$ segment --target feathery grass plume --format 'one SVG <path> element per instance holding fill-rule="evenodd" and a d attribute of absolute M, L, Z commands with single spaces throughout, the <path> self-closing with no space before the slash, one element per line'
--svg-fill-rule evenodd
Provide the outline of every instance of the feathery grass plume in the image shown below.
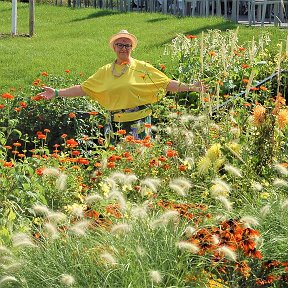
<path fill-rule="evenodd" d="M 48 220 L 54 223 L 59 223 L 65 221 L 67 217 L 66 214 L 65 214 L 61 212 L 55 212 L 51 211 L 51 213 L 50 211 L 46 217 Z"/>
<path fill-rule="evenodd" d="M 181 178 L 177 178 L 175 179 L 170 181 L 169 186 L 169 187 L 173 190 L 180 196 L 186 196 L 187 192 L 192 186 L 189 180 L 188 180 Z"/>
<path fill-rule="evenodd" d="M 0 255 L 12 255 L 12 253 L 7 247 L 0 245 Z"/>
<path fill-rule="evenodd" d="M 29 247 L 34 248 L 38 246 L 33 242 L 33 241 L 30 236 L 24 233 L 18 233 L 12 236 L 12 242 L 14 247 L 20 247 L 18 248 L 24 247 L 22 248 Z"/>
<path fill-rule="evenodd" d="M 266 114 L 266 108 L 263 106 L 259 104 L 253 109 L 253 123 L 257 126 L 259 126 L 264 122 Z"/>
<path fill-rule="evenodd" d="M 152 282 L 156 283 L 158 284 L 162 282 L 162 276 L 160 272 L 156 270 L 153 270 L 149 272 L 150 277 Z"/>
<path fill-rule="evenodd" d="M 119 223 L 121 224 L 116 224 L 111 227 L 111 233 L 114 234 L 126 234 L 132 230 L 132 226 L 126 223 Z"/>
<path fill-rule="evenodd" d="M 232 212 L 233 204 L 226 198 L 228 197 L 223 196 L 219 195 L 221 196 L 217 196 L 216 199 L 220 201 L 222 203 L 226 210 L 230 212 L 231 210 Z"/>
<path fill-rule="evenodd" d="M 18 262 L 13 262 L 15 263 L 12 263 L 8 265 L 0 265 L 6 272 L 14 272 L 22 267 L 22 263 Z"/>
<path fill-rule="evenodd" d="M 261 190 L 262 192 L 263 186 L 261 183 L 257 182 L 253 182 L 252 184 L 252 188 L 255 190 L 260 192 Z"/>
<path fill-rule="evenodd" d="M 192 145 L 194 141 L 194 136 L 193 132 L 189 131 L 185 131 L 184 136 L 183 134 L 186 145 Z"/>
<path fill-rule="evenodd" d="M 161 181 L 160 179 L 156 178 L 147 178 L 141 181 L 141 183 L 142 186 L 147 186 L 149 188 L 155 193 L 157 192 L 157 187 L 160 185 Z"/>
<path fill-rule="evenodd" d="M 207 174 L 207 173 L 209 169 L 212 165 L 212 163 L 209 157 L 204 156 L 200 158 L 197 163 L 197 170 L 200 175 L 202 175 Z"/>
<path fill-rule="evenodd" d="M 198 253 L 200 249 L 197 245 L 187 241 L 180 241 L 176 243 L 176 245 L 179 249 L 184 250 L 186 250 L 192 253 Z"/>
<path fill-rule="evenodd" d="M 85 203 L 88 204 L 93 204 L 95 202 L 102 201 L 103 199 L 104 198 L 100 195 L 96 193 L 94 194 L 88 195 L 85 199 Z"/>
<path fill-rule="evenodd" d="M 60 275 L 60 283 L 67 286 L 73 286 L 71 285 L 75 284 L 75 278 L 71 275 L 67 274 L 64 274 Z"/>
<path fill-rule="evenodd" d="M 10 283 L 20 282 L 13 276 L 10 276 L 6 275 L 8 276 L 3 276 L 0 280 L 0 287 L 8 287 L 5 285 L 8 285 Z"/>
<path fill-rule="evenodd" d="M 171 183 L 170 182 L 169 187 L 173 190 L 180 196 L 186 196 L 187 194 L 185 190 L 182 186 Z"/>
<path fill-rule="evenodd" d="M 184 234 L 188 237 L 189 237 L 193 236 L 197 229 L 191 226 L 187 226 L 184 231 Z"/>
<path fill-rule="evenodd" d="M 218 236 L 214 234 L 212 236 L 212 242 L 214 245 L 218 245 L 220 242 L 220 240 Z"/>
<path fill-rule="evenodd" d="M 59 237 L 59 233 L 56 227 L 57 226 L 55 226 L 51 223 L 45 223 L 44 225 L 45 229 L 50 237 L 52 238 L 50 239 L 54 239 L 53 240 L 58 238 Z"/>
<path fill-rule="evenodd" d="M 237 257 L 236 253 L 229 248 L 229 247 L 224 245 L 217 249 L 220 253 L 223 253 L 226 258 L 235 262 L 236 262 L 237 258 Z"/>
<path fill-rule="evenodd" d="M 143 205 L 141 206 L 135 206 L 131 208 L 131 216 L 137 218 L 142 218 L 142 219 L 147 217 L 148 213 L 147 215 L 147 206 Z"/>
<path fill-rule="evenodd" d="M 221 157 L 221 144 L 217 143 L 213 144 L 206 152 L 206 157 L 208 157 L 212 163 L 213 162 L 217 160 L 217 159 Z"/>
<path fill-rule="evenodd" d="M 217 178 L 218 179 L 213 180 L 214 185 L 210 188 L 211 194 L 213 197 L 222 196 L 229 196 L 231 190 L 229 184 L 222 180 Z"/>
<path fill-rule="evenodd" d="M 185 114 L 186 115 L 181 115 L 179 118 L 179 120 L 180 122 L 185 124 L 186 123 L 194 120 L 194 116 L 193 115 Z"/>
<path fill-rule="evenodd" d="M 56 177 L 60 176 L 61 172 L 60 170 L 56 168 L 51 167 L 49 168 L 45 168 L 43 171 L 43 175 L 52 176 L 56 176 Z"/>
<path fill-rule="evenodd" d="M 115 182 L 117 181 L 121 183 L 124 183 L 126 176 L 127 175 L 121 172 L 113 172 L 115 173 L 111 173 L 109 177 L 109 179 L 111 179 L 115 181 Z"/>
<path fill-rule="evenodd" d="M 142 247 L 138 246 L 136 247 L 136 251 L 139 256 L 143 256 L 147 254 L 146 250 Z"/>
<path fill-rule="evenodd" d="M 84 216 L 83 210 L 83 206 L 82 205 L 74 204 L 76 205 L 72 204 L 74 205 L 70 206 L 70 209 L 69 209 L 74 216 L 81 218 Z"/>
<path fill-rule="evenodd" d="M 240 220 L 240 222 L 244 223 L 244 224 L 249 226 L 250 225 L 255 226 L 259 225 L 259 223 L 257 219 L 255 217 L 247 215 L 248 216 L 243 216 Z"/>
<path fill-rule="evenodd" d="M 72 226 L 68 229 L 70 230 L 75 234 L 79 236 L 84 236 L 86 234 L 86 230 L 89 228 L 90 222 L 89 220 L 83 220 L 78 222 L 77 222 Z"/>
<path fill-rule="evenodd" d="M 100 257 L 104 263 L 104 264 L 109 265 L 110 265 L 114 266 L 118 264 L 116 259 L 115 258 L 111 253 L 107 252 L 102 252 L 104 253 L 100 254 Z"/>
<path fill-rule="evenodd" d="M 194 167 L 195 163 L 194 159 L 191 157 L 186 157 L 183 162 L 184 165 L 188 166 L 188 169 L 192 169 L 190 168 Z"/>
<path fill-rule="evenodd" d="M 118 186 L 115 180 L 116 179 L 113 179 L 109 177 L 110 178 L 105 178 L 104 180 L 110 188 L 110 190 L 116 190 Z"/>
<path fill-rule="evenodd" d="M 36 204 L 32 206 L 32 208 L 37 215 L 47 215 L 50 211 L 48 207 L 44 205 Z"/>
<path fill-rule="evenodd" d="M 273 185 L 277 187 L 286 187 L 288 186 L 288 182 L 286 180 L 278 178 L 277 178 L 273 181 Z"/>
<path fill-rule="evenodd" d="M 274 164 L 274 169 L 279 173 L 285 176 L 287 176 L 288 174 L 288 169 L 282 165 L 278 163 Z"/>
<path fill-rule="evenodd" d="M 288 207 L 288 199 L 287 199 L 283 201 L 281 205 L 282 210 L 283 209 L 287 209 Z"/>
<path fill-rule="evenodd" d="M 230 131 L 231 133 L 232 134 L 237 137 L 239 137 L 241 133 L 241 130 L 237 127 L 231 127 Z M 239 143 L 238 145 L 240 146 Z"/>
<path fill-rule="evenodd" d="M 169 115 L 167 117 L 171 119 L 175 119 L 179 117 L 179 115 L 175 112 L 173 113 L 169 113 Z"/>
<path fill-rule="evenodd" d="M 154 220 L 150 223 L 150 227 L 153 229 L 160 227 L 162 227 L 168 225 L 169 222 L 177 223 L 179 220 L 179 214 L 178 212 L 174 210 L 170 210 L 165 212 L 158 218 Z"/>
<path fill-rule="evenodd" d="M 127 209 L 127 205 L 126 200 L 124 197 L 122 193 L 116 190 L 112 191 L 111 191 L 108 196 L 109 199 L 116 199 L 119 205 L 121 210 L 125 210 Z"/>
<path fill-rule="evenodd" d="M 67 174 L 61 173 L 57 179 L 55 183 L 57 189 L 61 191 L 65 190 L 67 185 L 66 186 L 67 182 L 67 177 L 69 176 L 65 175 Z"/>
<path fill-rule="evenodd" d="M 265 217 L 269 214 L 271 207 L 270 205 L 266 205 L 260 209 L 260 215 L 263 217 Z"/>
<path fill-rule="evenodd" d="M 227 164 L 226 165 L 225 163 L 224 168 L 228 173 L 240 178 L 242 178 L 242 174 L 239 169 L 231 165 Z"/>

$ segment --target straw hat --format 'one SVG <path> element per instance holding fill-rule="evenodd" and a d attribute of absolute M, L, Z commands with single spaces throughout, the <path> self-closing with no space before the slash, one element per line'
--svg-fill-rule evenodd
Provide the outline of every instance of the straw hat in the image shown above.
<path fill-rule="evenodd" d="M 127 38 L 131 40 L 132 44 L 132 50 L 134 50 L 136 48 L 137 44 L 137 40 L 136 36 L 135 36 L 127 31 L 128 30 L 122 30 L 116 34 L 112 35 L 112 36 L 109 41 L 109 44 L 112 49 L 113 49 L 113 47 L 114 41 L 120 38 Z"/>

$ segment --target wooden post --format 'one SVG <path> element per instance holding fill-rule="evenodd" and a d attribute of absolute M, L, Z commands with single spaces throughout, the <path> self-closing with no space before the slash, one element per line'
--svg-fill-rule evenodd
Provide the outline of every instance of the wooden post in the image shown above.
<path fill-rule="evenodd" d="M 29 0 L 29 35 L 31 38 L 34 34 L 35 18 L 35 0 Z"/>
<path fill-rule="evenodd" d="M 11 30 L 12 34 L 12 35 L 16 35 L 17 33 L 17 0 L 12 0 L 12 32 Z"/>

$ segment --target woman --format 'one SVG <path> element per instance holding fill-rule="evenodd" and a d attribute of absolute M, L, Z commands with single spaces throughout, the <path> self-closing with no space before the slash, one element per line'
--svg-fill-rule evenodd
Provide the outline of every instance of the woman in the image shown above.
<path fill-rule="evenodd" d="M 206 90 L 200 81 L 193 84 L 186 84 L 169 78 L 163 73 L 146 62 L 137 60 L 131 57 L 131 52 L 137 47 L 137 38 L 126 30 L 121 30 L 120 32 L 112 36 L 109 41 L 110 48 L 116 53 L 116 60 L 112 63 L 106 65 L 102 67 L 93 75 L 80 85 L 73 86 L 65 89 L 54 89 L 46 86 L 43 93 L 38 94 L 46 99 L 50 99 L 56 96 L 65 97 L 88 96 L 95 100 L 107 110 L 107 124 L 104 131 L 106 140 L 109 141 L 114 137 L 113 128 L 126 130 L 127 134 L 133 135 L 137 139 L 142 138 L 145 134 L 144 124 L 152 122 L 150 116 L 152 112 L 148 105 L 157 102 L 168 92 L 175 92 L 194 91 L 198 92 Z"/>

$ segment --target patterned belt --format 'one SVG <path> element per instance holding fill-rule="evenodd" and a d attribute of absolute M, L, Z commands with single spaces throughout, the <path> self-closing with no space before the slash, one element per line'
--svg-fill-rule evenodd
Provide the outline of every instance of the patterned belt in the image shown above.
<path fill-rule="evenodd" d="M 115 114 L 123 113 L 127 113 L 134 112 L 146 109 L 149 106 L 145 105 L 139 105 L 141 106 L 137 106 L 133 108 L 123 109 L 110 111 L 111 115 L 113 116 Z"/>

